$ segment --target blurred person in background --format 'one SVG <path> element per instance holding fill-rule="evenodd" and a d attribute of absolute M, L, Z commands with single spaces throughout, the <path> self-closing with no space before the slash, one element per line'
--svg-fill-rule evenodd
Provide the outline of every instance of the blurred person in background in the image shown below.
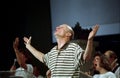
<path fill-rule="evenodd" d="M 19 39 L 20 38 L 16 37 L 14 42 L 13 43 L 13 47 L 16 57 L 16 59 L 15 59 L 13 64 L 11 68 L 10 67 L 10 71 L 15 71 L 15 76 L 20 76 L 24 78 L 34 78 L 33 72 L 34 68 L 33 68 L 32 64 L 27 63 L 27 61 L 30 61 L 30 57 L 29 54 L 26 49 L 20 48 L 18 47 L 20 46 L 19 43 Z M 17 62 L 19 66 L 16 66 L 16 64 Z"/>
<path fill-rule="evenodd" d="M 103 54 L 99 52 L 97 52 L 94 57 L 93 64 L 95 70 L 99 72 L 99 74 L 95 74 L 94 73 L 93 78 L 116 78 L 115 74 L 111 71 L 110 63 L 106 56 Z"/>
<path fill-rule="evenodd" d="M 108 51 L 105 51 L 104 55 L 108 58 L 110 63 L 111 67 L 112 70 L 111 70 L 114 74 L 115 72 L 116 77 L 119 78 L 120 78 L 120 64 L 118 62 L 118 58 L 115 52 L 111 50 L 106 50 Z"/>

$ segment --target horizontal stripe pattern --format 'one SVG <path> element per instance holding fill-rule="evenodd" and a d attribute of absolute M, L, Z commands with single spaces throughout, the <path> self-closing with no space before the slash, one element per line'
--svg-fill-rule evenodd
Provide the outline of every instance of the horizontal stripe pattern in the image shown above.
<path fill-rule="evenodd" d="M 78 45 L 74 43 L 69 43 L 65 49 L 57 50 L 55 46 L 52 50 L 51 48 L 51 51 L 46 54 L 45 55 L 44 60 L 46 64 L 50 69 L 52 74 L 52 78 L 78 78 L 80 73 L 79 72 L 80 68 L 79 64 L 80 62 L 81 56 L 83 52 L 82 48 Z"/>

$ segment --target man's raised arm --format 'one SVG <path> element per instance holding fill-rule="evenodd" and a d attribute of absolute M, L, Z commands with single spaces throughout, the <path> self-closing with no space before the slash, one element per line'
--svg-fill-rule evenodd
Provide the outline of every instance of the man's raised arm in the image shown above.
<path fill-rule="evenodd" d="M 43 58 L 44 54 L 36 49 L 31 45 L 31 37 L 32 39 L 31 35 L 29 38 L 25 37 L 23 39 L 27 49 L 40 61 L 43 62 Z"/>
<path fill-rule="evenodd" d="M 93 28 L 91 32 L 89 34 L 87 44 L 85 51 L 85 53 L 83 55 L 83 60 L 87 60 L 86 61 L 90 59 L 91 57 L 91 56 L 93 49 L 93 40 L 99 28 L 99 25 L 96 24 Z"/>

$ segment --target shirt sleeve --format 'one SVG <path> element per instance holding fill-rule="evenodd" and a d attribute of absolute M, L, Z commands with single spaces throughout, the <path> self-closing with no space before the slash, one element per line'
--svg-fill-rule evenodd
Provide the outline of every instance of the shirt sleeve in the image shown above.
<path fill-rule="evenodd" d="M 79 64 L 83 64 L 84 63 L 83 59 L 83 55 L 84 51 L 79 45 L 77 45 L 75 53 L 75 57 L 77 62 L 79 62 Z"/>
<path fill-rule="evenodd" d="M 48 53 L 44 55 L 43 60 L 43 62 L 47 67 L 49 63 L 48 64 L 49 60 L 49 53 Z"/>

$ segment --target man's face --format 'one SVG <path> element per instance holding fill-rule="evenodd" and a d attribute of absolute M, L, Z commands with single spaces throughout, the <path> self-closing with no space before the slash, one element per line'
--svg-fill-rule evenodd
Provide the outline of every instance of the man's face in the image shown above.
<path fill-rule="evenodd" d="M 56 29 L 54 33 L 55 36 L 58 37 L 65 37 L 68 29 L 67 28 L 65 25 L 61 25 L 57 27 L 56 28 Z"/>

